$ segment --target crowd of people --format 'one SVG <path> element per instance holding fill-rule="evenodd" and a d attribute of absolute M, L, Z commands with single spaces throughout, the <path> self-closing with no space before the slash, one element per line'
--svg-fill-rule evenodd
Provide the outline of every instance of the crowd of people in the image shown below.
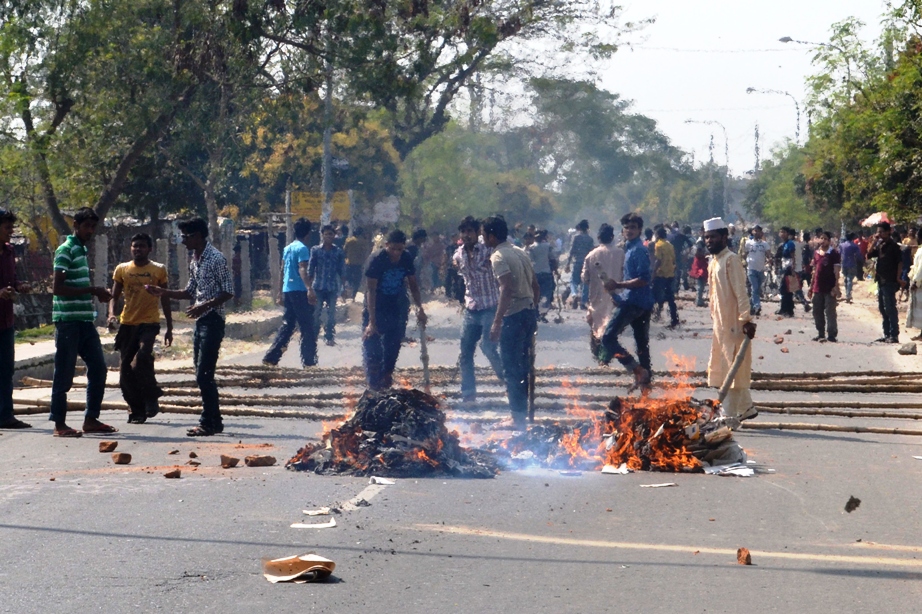
<path fill-rule="evenodd" d="M 716 218 L 704 221 L 697 232 L 676 222 L 646 227 L 640 214 L 628 213 L 620 219 L 620 240 L 613 224 L 602 223 L 593 239 L 586 219 L 564 234 L 521 224 L 511 227 L 502 216 L 460 219 L 456 233 L 446 237 L 418 228 L 408 237 L 403 231 L 382 229 L 372 237 L 365 229 L 331 224 L 316 229 L 307 219 L 294 222 L 294 237 L 282 253 L 282 273 L 276 300 L 284 307 L 283 320 L 262 362 L 277 366 L 296 329 L 300 329 L 300 360 L 306 369 L 317 364 L 320 332 L 328 346 L 335 345 L 337 304 L 362 294 L 362 357 L 368 389 L 381 390 L 393 386 L 393 375 L 413 306 L 422 328 L 428 320 L 422 297 L 439 293 L 462 304 L 459 359 L 462 403 L 477 402 L 475 354 L 478 345 L 507 392 L 513 427 L 524 428 L 529 407 L 529 382 L 533 380 L 536 330 L 552 308 L 585 311 L 591 355 L 603 366 L 616 360 L 633 378 L 633 388 L 646 392 L 651 386 L 650 327 L 668 309 L 668 329 L 681 327 L 676 296 L 695 287 L 694 305 L 709 308 L 714 330 L 708 370 L 710 385 L 720 386 L 768 299 L 778 296 L 777 316 L 792 317 L 798 304 L 812 314 L 817 332 L 814 342 L 838 341 L 837 306 L 841 299 L 851 303 L 856 281 L 874 278 L 884 333 L 878 342 L 897 343 L 899 337 L 898 300 L 910 301 L 905 327 L 922 329 L 922 261 L 914 228 L 902 239 L 887 222 L 879 223 L 873 236 L 851 233 L 838 237 L 820 228 L 800 233 L 780 227 L 773 242 L 759 225 L 743 230 Z M 143 232 L 131 237 L 131 259 L 116 266 L 111 288 L 91 286 L 86 252 L 100 219 L 92 209 L 82 208 L 74 215 L 73 232 L 54 253 L 53 314 L 56 346 L 50 415 L 57 438 L 117 431 L 99 420 L 107 369 L 95 321 L 98 302 L 108 305 L 109 327 L 118 329 L 114 345 L 120 354 L 120 383 L 131 423 L 141 424 L 158 413 L 161 393 L 154 369 L 154 346 L 164 321 L 163 345 L 173 343 L 172 299 L 191 301 L 185 315 L 194 320 L 193 357 L 203 410 L 198 425 L 187 432 L 190 437 L 209 436 L 223 431 L 215 371 L 225 329 L 224 304 L 234 296 L 232 276 L 224 256 L 208 240 L 208 224 L 199 218 L 179 222 L 183 245 L 190 251 L 189 280 L 185 288 L 170 289 L 166 266 L 150 260 L 153 240 Z M 17 279 L 13 251 L 8 244 L 17 218 L 9 211 L 0 212 L 0 428 L 28 428 L 11 412 L 14 345 L 12 299 L 31 288 Z M 745 420 L 755 415 L 749 390 L 751 355 L 748 351 L 723 403 L 731 419 Z M 67 393 L 71 389 L 78 355 L 87 365 L 86 407 L 81 431 L 66 424 Z M 636 356 L 620 340 L 630 327 Z"/>

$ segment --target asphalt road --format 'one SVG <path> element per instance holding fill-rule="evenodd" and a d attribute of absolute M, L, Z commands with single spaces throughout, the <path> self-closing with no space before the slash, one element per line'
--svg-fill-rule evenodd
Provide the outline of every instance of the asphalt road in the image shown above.
<path fill-rule="evenodd" d="M 209 440 L 191 440 L 182 434 L 195 420 L 189 416 L 164 416 L 144 425 L 120 425 L 119 450 L 133 454 L 132 464 L 118 467 L 96 449 L 100 437 L 54 440 L 44 416 L 26 416 L 38 429 L 0 434 L 0 611 L 17 613 L 59 611 L 280 612 L 831 612 L 916 612 L 922 587 L 922 545 L 919 511 L 922 438 L 814 432 L 744 431 L 735 436 L 753 459 L 775 471 L 750 478 L 640 473 L 624 476 L 589 473 L 571 477 L 545 470 L 505 471 L 492 480 L 400 479 L 395 485 L 370 489 L 366 479 L 294 473 L 280 467 L 301 445 L 320 434 L 321 424 L 305 420 L 240 418 L 227 419 L 225 435 Z M 761 318 L 755 370 L 785 372 L 881 369 L 919 370 L 917 357 L 898 357 L 893 347 L 865 343 L 879 332 L 865 301 L 843 308 L 839 345 L 812 343 L 812 321 Z M 260 560 L 314 551 L 337 562 L 333 580 L 322 584 L 272 585 L 261 576 Z M 684 330 L 673 334 L 653 327 L 654 366 L 667 366 L 666 349 L 697 357 L 703 369 L 709 343 L 707 313 L 683 303 Z M 544 325 L 540 333 L 539 364 L 588 366 L 584 324 L 572 313 L 565 323 Z M 453 364 L 458 333 L 451 308 L 433 309 L 433 363 Z M 300 510 L 338 504 L 364 497 L 371 505 L 338 514 L 334 529 L 291 529 L 290 523 L 322 521 L 303 516 Z M 346 325 L 335 348 L 320 348 L 323 364 L 354 365 L 358 348 L 357 327 Z M 274 454 L 278 467 L 220 469 L 219 454 Z M 737 565 L 736 548 L 751 550 L 753 566 Z M 223 360 L 243 364 L 258 363 L 259 353 Z M 184 467 L 179 481 L 161 477 L 175 465 Z M 862 500 L 850 515 L 843 509 L 850 495 Z M 675 481 L 677 487 L 650 489 L 640 485 Z M 782 346 L 764 340 L 791 330 Z M 107 411 L 103 418 L 121 424 L 125 416 Z M 184 466 L 194 450 L 202 466 Z M 413 364 L 412 353 L 404 348 L 401 364 Z M 915 427 L 911 420 L 874 422 Z M 290 350 L 283 365 L 298 361 Z M 849 423 L 848 419 L 825 418 L 823 422 Z"/>

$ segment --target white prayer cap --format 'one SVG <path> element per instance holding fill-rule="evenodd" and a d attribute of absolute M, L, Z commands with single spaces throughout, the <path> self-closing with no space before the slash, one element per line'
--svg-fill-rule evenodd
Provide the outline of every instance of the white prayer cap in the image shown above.
<path fill-rule="evenodd" d="M 710 231 L 724 229 L 728 228 L 722 218 L 716 217 L 718 218 L 712 218 L 704 221 L 703 226 L 705 231 Z"/>

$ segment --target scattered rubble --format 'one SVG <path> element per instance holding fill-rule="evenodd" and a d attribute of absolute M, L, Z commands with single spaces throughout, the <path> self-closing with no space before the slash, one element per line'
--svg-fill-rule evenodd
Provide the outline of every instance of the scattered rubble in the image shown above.
<path fill-rule="evenodd" d="M 917 355 L 917 345 L 914 343 L 906 343 L 901 346 L 898 350 L 898 354 L 903 355 Z"/>
<path fill-rule="evenodd" d="M 324 434 L 321 442 L 304 446 L 285 466 L 290 469 L 312 471 L 322 474 L 381 475 L 396 477 L 436 475 L 476 478 L 492 478 L 498 473 L 498 466 L 490 453 L 479 450 L 464 449 L 460 445 L 457 432 L 449 432 L 445 425 L 445 415 L 438 407 L 438 400 L 416 389 L 392 389 L 384 392 L 365 391 L 358 402 L 355 414 L 348 420 Z"/>
<path fill-rule="evenodd" d="M 124 465 L 130 463 L 132 458 L 130 454 L 122 452 L 117 452 L 112 454 L 112 459 L 115 464 Z"/>
<path fill-rule="evenodd" d="M 196 467 L 201 465 L 201 462 L 194 460 L 189 459 L 186 463 L 187 465 L 191 466 Z"/>
<path fill-rule="evenodd" d="M 335 563 L 331 560 L 319 556 L 315 554 L 307 554 L 305 555 L 295 556 L 263 561 L 263 572 L 266 579 L 273 583 L 286 582 L 303 583 L 321 581 L 327 579 L 332 573 L 335 568 Z"/>
<path fill-rule="evenodd" d="M 276 458 L 272 456 L 260 455 L 252 455 L 245 457 L 244 461 L 246 466 L 251 467 L 266 467 L 276 465 Z"/>
<path fill-rule="evenodd" d="M 194 459 L 198 457 L 197 453 L 193 451 L 190 451 L 189 456 L 190 459 Z"/>
<path fill-rule="evenodd" d="M 166 454 L 170 455 L 174 455 L 179 454 L 179 450 L 177 449 L 175 449 L 170 451 Z"/>
<path fill-rule="evenodd" d="M 181 470 L 177 468 L 177 469 L 172 470 L 163 474 L 165 478 L 170 479 L 179 479 L 181 476 Z"/>
<path fill-rule="evenodd" d="M 221 467 L 225 469 L 232 468 L 236 467 L 239 462 L 238 458 L 233 457 L 222 454 L 220 458 Z"/>
<path fill-rule="evenodd" d="M 861 500 L 851 495 L 845 506 L 845 510 L 847 513 L 851 513 L 859 507 L 861 503 Z"/>
<path fill-rule="evenodd" d="M 118 441 L 99 441 L 99 453 L 110 453 L 115 451 L 118 445 Z"/>
<path fill-rule="evenodd" d="M 737 550 L 737 560 L 738 564 L 743 565 L 752 565 L 751 554 L 747 548 L 742 547 Z"/>

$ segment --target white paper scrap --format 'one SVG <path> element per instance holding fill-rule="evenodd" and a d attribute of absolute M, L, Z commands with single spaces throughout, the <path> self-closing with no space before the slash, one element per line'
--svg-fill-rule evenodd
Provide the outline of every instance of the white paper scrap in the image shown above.
<path fill-rule="evenodd" d="M 601 471 L 601 473 L 606 474 L 615 474 L 626 475 L 632 472 L 627 466 L 626 463 L 622 463 L 620 466 L 609 465 L 605 465 Z"/>
<path fill-rule="evenodd" d="M 371 476 L 368 484 L 389 485 L 395 485 L 396 481 L 391 479 L 375 476 Z"/>
<path fill-rule="evenodd" d="M 328 522 L 312 524 L 308 523 L 294 523 L 290 526 L 291 528 L 302 529 L 306 528 L 310 529 L 314 529 L 331 528 L 336 526 L 335 518 L 331 518 Z"/>
<path fill-rule="evenodd" d="M 679 485 L 676 483 L 660 483 L 656 484 L 643 484 L 639 487 L 646 488 L 657 488 L 672 487 L 676 487 Z"/>
<path fill-rule="evenodd" d="M 918 460 L 922 460 L 922 456 L 913 456 L 913 458 Z"/>
<path fill-rule="evenodd" d="M 314 510 L 303 510 L 303 514 L 309 516 L 315 516 L 328 515 L 331 513 L 331 509 L 328 507 L 324 507 Z"/>

